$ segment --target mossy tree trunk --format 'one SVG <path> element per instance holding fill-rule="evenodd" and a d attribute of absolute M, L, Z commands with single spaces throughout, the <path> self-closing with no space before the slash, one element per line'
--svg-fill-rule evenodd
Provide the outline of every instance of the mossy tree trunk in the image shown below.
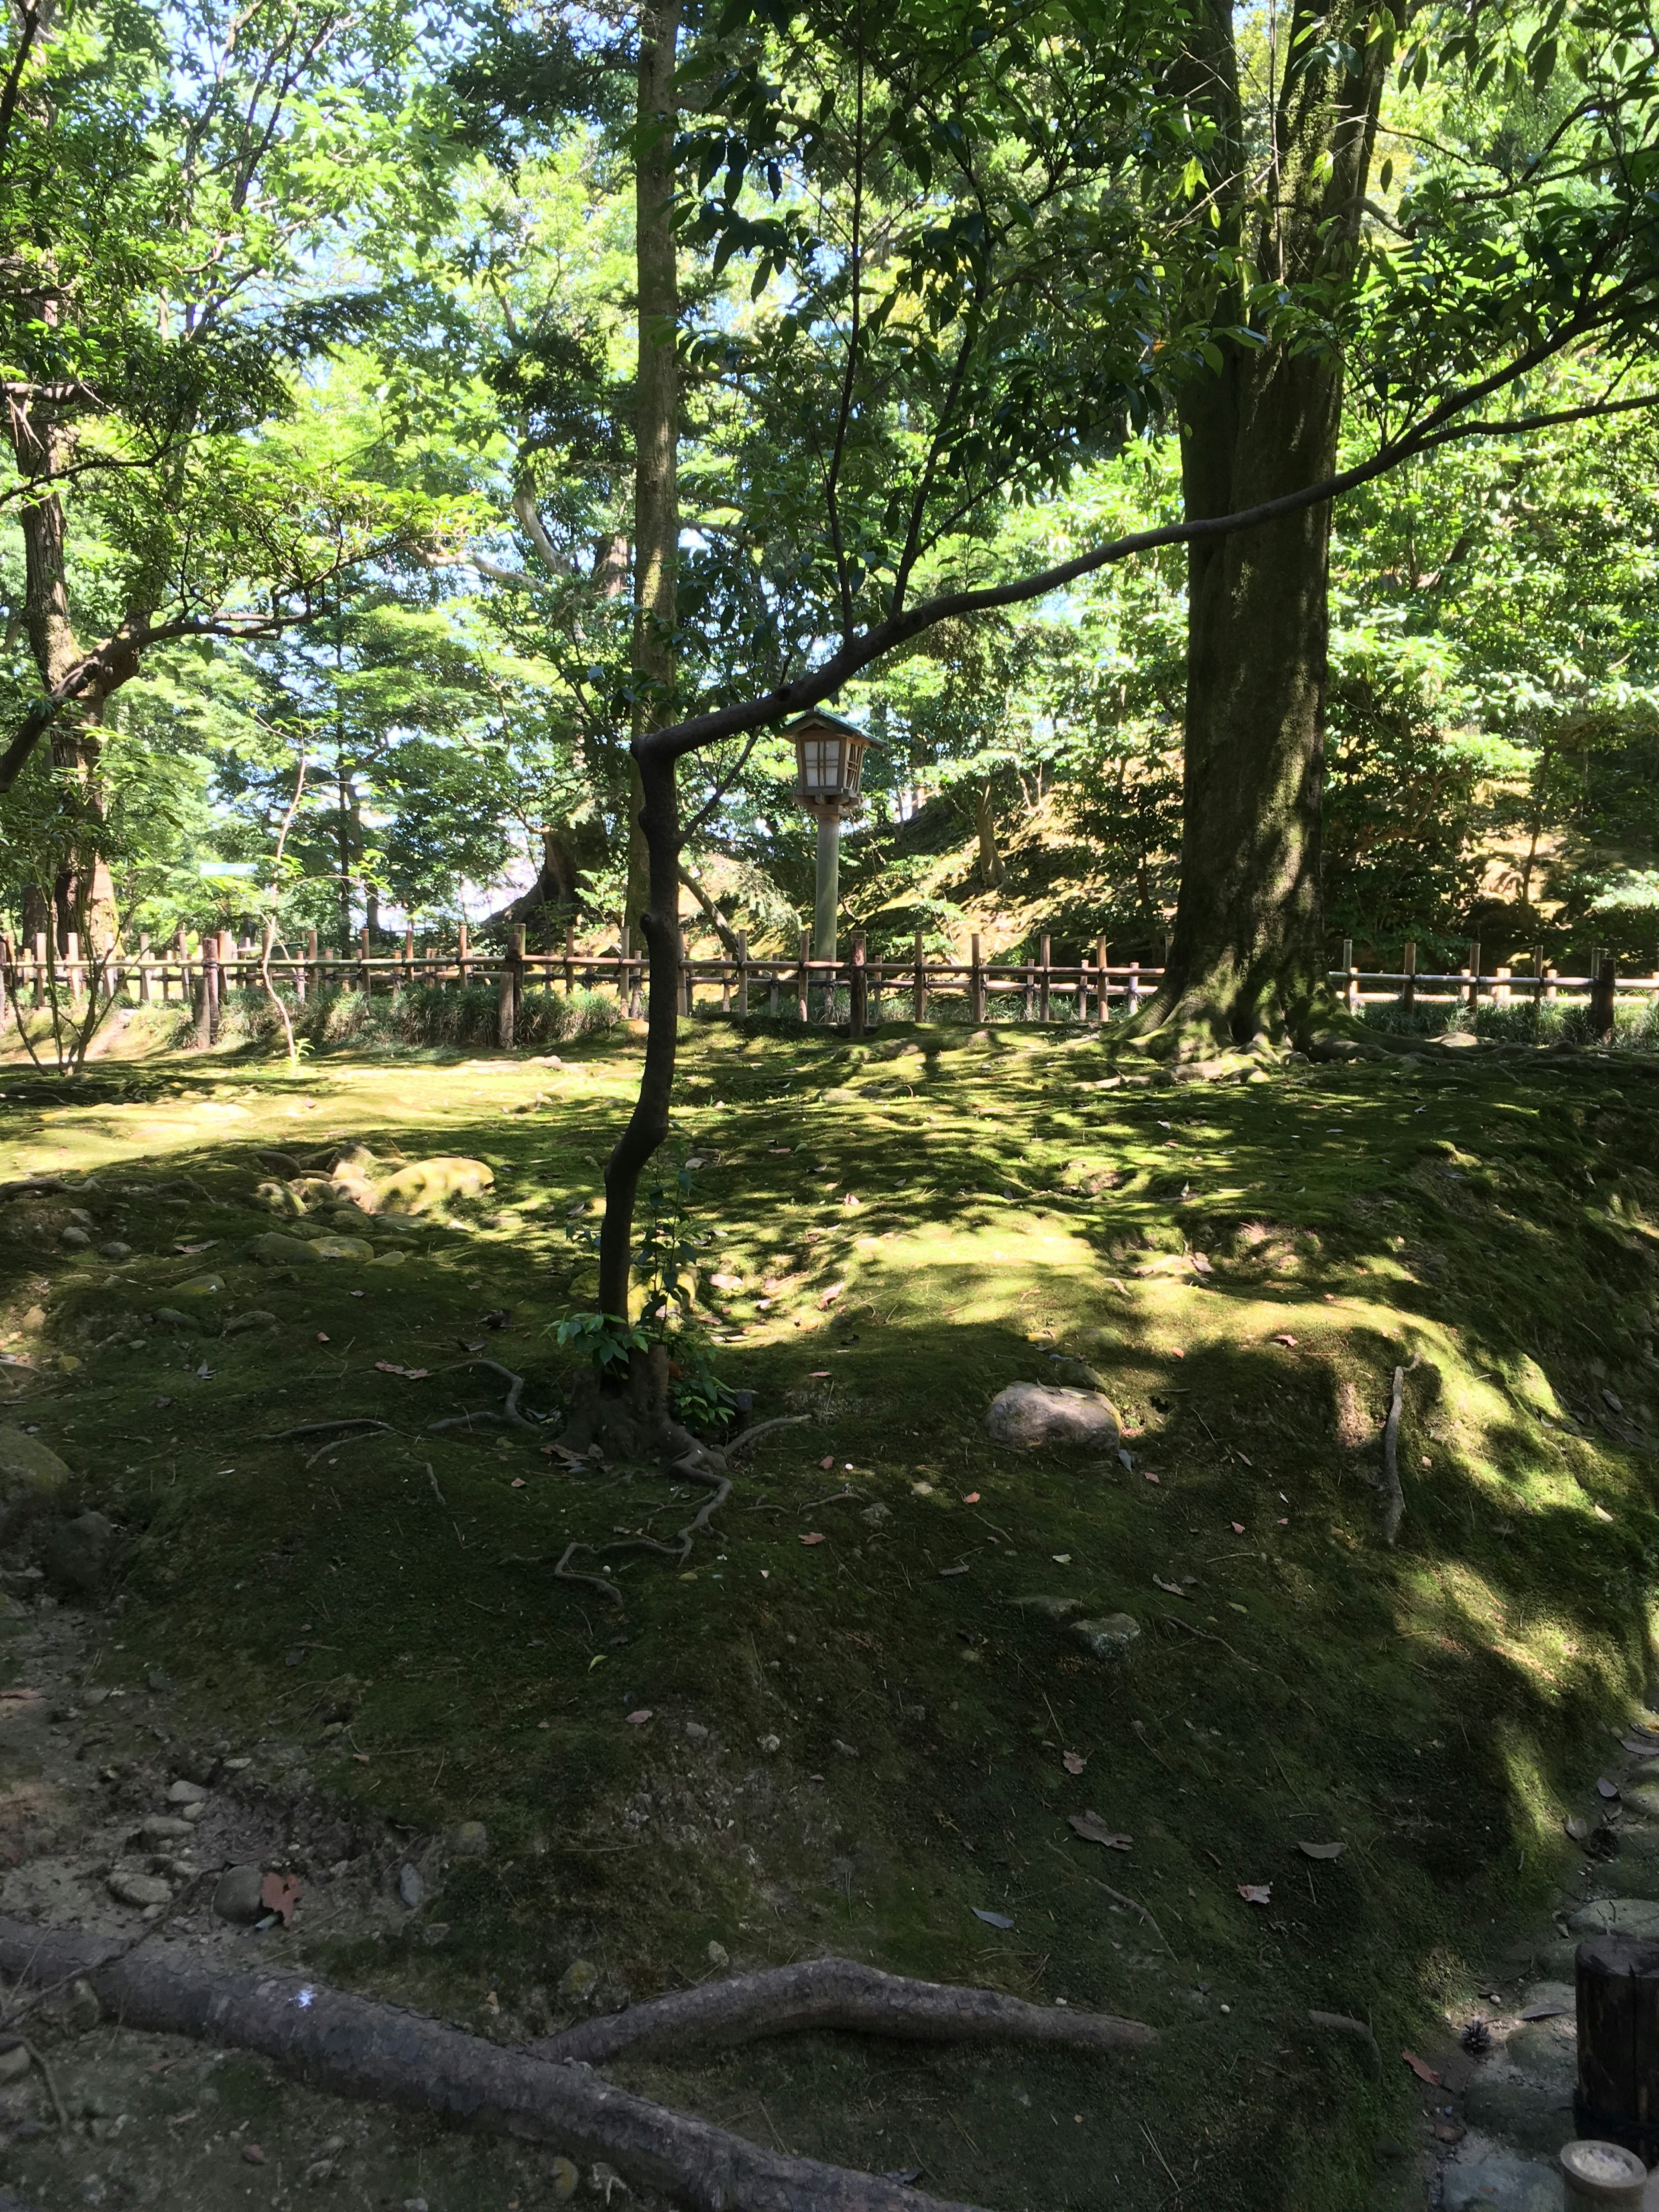
<path fill-rule="evenodd" d="M 1182 1054 L 1301 1037 L 1336 1010 L 1324 1000 L 1321 859 L 1330 508 L 1322 503 L 1249 531 L 1191 544 L 1188 561 L 1188 681 L 1181 883 L 1169 971 L 1145 1024 Z M 1355 267 L 1387 49 L 1367 40 L 1369 6 L 1294 9 L 1278 71 L 1266 185 L 1250 172 L 1230 6 L 1208 0 L 1189 58 L 1189 98 L 1217 126 L 1207 182 L 1226 242 L 1242 250 L 1264 277 L 1340 294 Z M 1232 514 L 1319 483 L 1336 469 L 1344 374 L 1340 347 L 1304 327 L 1255 343 L 1224 342 L 1218 368 L 1184 395 L 1180 425 L 1187 519 Z"/>

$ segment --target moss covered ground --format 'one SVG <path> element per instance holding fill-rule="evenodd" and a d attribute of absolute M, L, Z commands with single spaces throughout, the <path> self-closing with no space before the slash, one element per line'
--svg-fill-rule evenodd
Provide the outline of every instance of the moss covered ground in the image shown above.
<path fill-rule="evenodd" d="M 565 1541 L 678 1527 L 690 1508 L 653 1475 L 570 1470 L 532 1434 L 426 1427 L 492 1399 L 484 1374 L 450 1367 L 481 1343 L 550 1412 L 573 1380 L 554 1325 L 593 1302 L 590 1259 L 568 1236 L 628 1106 L 641 1048 L 624 1035 L 572 1046 L 559 1066 L 511 1057 L 103 1061 L 74 1086 L 4 1071 L 5 1173 L 69 1181 L 0 1215 L 0 1330 L 12 1399 L 127 1538 L 117 1597 L 96 1625 L 99 1679 L 118 1687 L 165 1669 L 181 1726 L 282 1788 L 325 1792 L 426 1832 L 482 1820 L 490 1838 L 403 1927 L 311 1946 L 332 1975 L 507 2035 L 568 2018 L 573 1963 L 592 1965 L 599 2002 L 822 1950 L 1142 2017 L 1165 2031 L 1156 2053 L 1103 2063 L 1016 2053 L 942 2057 L 817 2038 L 618 2075 L 753 2135 L 988 2206 L 1334 2208 L 1401 2200 L 1378 2136 L 1416 2145 L 1423 2124 L 1395 2056 L 1467 1999 L 1518 1927 L 1547 1913 L 1567 1869 L 1561 1808 L 1649 1688 L 1656 1510 L 1653 1450 L 1659 1085 L 1637 1064 L 1458 1053 L 1302 1069 L 1233 1085 L 1118 1085 L 1099 1042 L 1034 1030 L 885 1032 L 870 1042 L 688 1024 L 681 1106 L 717 1361 L 762 1418 L 801 1414 L 745 1455 L 736 1494 L 689 1565 L 618 1559 L 622 1607 L 549 1573 Z M 309 1155 L 344 1144 L 485 1161 L 494 1188 L 370 1240 L 393 1261 L 258 1262 L 269 1148 Z M 1006 1382 L 1054 1378 L 1056 1355 L 1093 1365 L 1125 1416 L 1127 1459 L 1024 1456 L 989 1443 L 984 1408 Z M 1397 1549 L 1378 1535 L 1377 1446 L 1394 1367 L 1408 1367 L 1400 1459 L 1407 1510 Z M 1069 1610 L 1139 1623 L 1127 1657 L 1097 1658 L 1066 1625 Z M 1388 2065 L 1309 2027 L 1310 2007 L 1369 2018 Z M 272 1441 L 286 1427 L 354 1414 L 391 1425 L 349 1440 Z M 1079 1838 L 1066 1816 L 1091 1810 L 1133 1841 L 1122 1851 Z M 61 1243 L 70 1206 L 91 1217 L 86 1249 Z"/>

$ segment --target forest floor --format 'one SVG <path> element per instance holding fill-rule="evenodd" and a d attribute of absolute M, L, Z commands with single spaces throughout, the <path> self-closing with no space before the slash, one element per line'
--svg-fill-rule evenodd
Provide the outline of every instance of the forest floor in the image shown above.
<path fill-rule="evenodd" d="M 562 1056 L 105 1060 L 73 1085 L 0 1068 L 6 1175 L 59 1182 L 0 1209 L 0 1422 L 33 1431 L 75 1470 L 54 1509 L 108 1515 L 121 1542 L 109 1588 L 58 1599 L 27 1564 L 48 1523 L 15 1539 L 0 1614 L 0 1913 L 138 1935 L 107 1878 L 249 1860 L 299 1881 L 292 1927 L 230 1928 L 197 1901 L 150 1939 L 309 1971 L 507 2040 L 714 1974 L 823 1952 L 1146 2020 L 1164 2032 L 1151 2054 L 944 2053 L 805 2037 L 684 2063 L 618 2062 L 614 2078 L 757 2138 L 989 2207 L 1319 2212 L 1416 2205 L 1465 2124 L 1400 2057 L 1443 2058 L 1475 2013 L 1511 2018 L 1531 1978 L 1570 1972 L 1565 1913 L 1607 1875 L 1564 1831 L 1659 1681 L 1654 1631 L 1659 1079 L 1638 1060 L 1446 1048 L 1213 1085 L 1118 1084 L 1097 1040 L 1031 1029 L 885 1033 L 868 1044 L 708 1022 L 687 1033 L 681 1105 L 719 1368 L 764 1418 L 803 1414 L 744 1455 L 735 1493 L 689 1563 L 618 1559 L 619 1607 L 550 1572 L 567 1541 L 678 1527 L 690 1508 L 649 1475 L 569 1469 L 531 1432 L 427 1426 L 498 1401 L 482 1355 L 526 1376 L 526 1405 L 550 1412 L 573 1380 L 554 1325 L 594 1301 L 589 1255 L 569 1237 L 632 1096 L 640 1047 L 623 1036 Z M 543 2154 L 311 2099 L 260 2064 L 77 2023 L 64 2002 L 39 2028 L 73 2124 L 57 2130 L 38 2076 L 0 2089 L 0 2179 L 43 2211 L 132 2201 L 206 2212 L 293 2201 L 532 2212 L 572 2180 Z M 401 1224 L 339 1214 L 374 1255 L 267 1258 L 273 1148 L 307 1164 L 356 1143 L 382 1159 L 482 1161 L 494 1186 Z M 1054 1379 L 1061 1357 L 1097 1369 L 1127 1423 L 1125 1455 L 1081 1461 L 994 1445 L 984 1410 L 1006 1382 Z M 1379 1534 L 1378 1447 L 1395 1367 L 1405 1376 L 1400 1542 Z M 209 1793 L 194 1838 L 135 1838 L 180 1778 Z M 1139 1627 L 1122 1656 L 1099 1656 L 1073 1623 L 1123 1613 Z M 1316 2027 L 1310 2008 L 1369 2021 L 1380 2053 Z M 284 1428 L 356 1415 L 385 1429 L 283 1442 Z M 1103 1848 L 1070 1825 L 1091 1811 L 1129 1847 Z"/>

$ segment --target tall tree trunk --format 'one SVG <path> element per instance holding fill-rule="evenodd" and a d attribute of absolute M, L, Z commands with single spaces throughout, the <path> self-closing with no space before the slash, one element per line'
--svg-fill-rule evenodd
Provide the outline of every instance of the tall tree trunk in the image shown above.
<path fill-rule="evenodd" d="M 1327 658 L 1329 507 L 1321 506 L 1192 550 L 1188 565 L 1188 678 L 1181 879 L 1171 956 L 1160 1010 L 1192 1022 L 1194 1046 L 1282 1042 L 1287 1031 L 1306 1029 L 1324 967 L 1320 844 Z M 1229 513 L 1316 480 L 1334 467 L 1340 398 L 1340 368 L 1327 356 L 1273 352 L 1252 356 L 1237 352 L 1182 412 L 1183 489 L 1189 517 Z"/>
<path fill-rule="evenodd" d="M 54 692 L 83 657 L 70 610 L 67 580 L 66 527 L 61 497 L 54 489 L 23 502 L 19 519 L 25 555 L 24 629 L 44 690 Z M 82 846 L 67 853 L 51 890 L 59 951 L 72 930 L 92 949 L 114 931 L 116 917 L 112 883 L 101 854 Z M 101 819 L 104 809 L 100 765 L 102 743 L 97 729 L 105 702 L 102 693 L 88 693 L 63 714 L 52 730 L 52 754 L 54 769 L 69 773 L 92 816 Z M 68 461 L 70 433 L 52 417 L 47 403 L 37 402 L 33 414 L 18 418 L 12 435 L 20 470 L 46 487 L 61 474 Z"/>
<path fill-rule="evenodd" d="M 1002 867 L 996 843 L 994 815 L 992 805 L 992 787 L 988 781 L 975 787 L 974 796 L 975 818 L 981 866 L 988 888 L 1000 888 L 1003 876 Z"/>
<path fill-rule="evenodd" d="M 1321 506 L 1189 550 L 1188 665 L 1182 876 L 1170 960 L 1144 1026 L 1167 1031 L 1166 1048 L 1184 1054 L 1299 1037 L 1340 1017 L 1325 988 L 1320 848 L 1328 635 L 1328 507 Z M 1372 37 L 1370 0 L 1295 1 L 1283 40 L 1264 183 L 1247 148 L 1230 0 L 1204 0 L 1188 58 L 1188 98 L 1214 127 L 1206 176 L 1227 238 L 1270 280 L 1339 289 L 1354 269 L 1389 44 Z M 1331 472 L 1337 455 L 1343 368 L 1337 346 L 1267 334 L 1260 345 L 1224 343 L 1220 367 L 1182 395 L 1181 431 L 1184 499 L 1188 517 L 1216 515 L 1309 486 Z"/>
<path fill-rule="evenodd" d="M 677 472 L 678 384 L 676 344 L 678 307 L 677 252 L 673 225 L 677 111 L 673 89 L 680 0 L 662 0 L 642 9 L 640 21 L 637 89 L 635 218 L 638 356 L 635 424 L 633 665 L 635 690 L 632 732 L 635 738 L 672 720 L 677 554 L 679 527 Z M 629 760 L 627 919 L 631 926 L 642 921 L 651 896 L 645 835 L 640 820 L 645 798 L 637 763 Z"/>

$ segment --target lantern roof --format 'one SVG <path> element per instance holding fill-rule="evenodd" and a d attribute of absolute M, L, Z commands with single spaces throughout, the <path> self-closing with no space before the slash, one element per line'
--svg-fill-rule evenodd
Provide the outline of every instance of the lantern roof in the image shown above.
<path fill-rule="evenodd" d="M 871 741 L 866 732 L 841 717 L 817 707 L 807 710 L 794 722 L 786 726 L 781 734 L 790 738 L 819 727 L 825 727 L 867 743 Z"/>

